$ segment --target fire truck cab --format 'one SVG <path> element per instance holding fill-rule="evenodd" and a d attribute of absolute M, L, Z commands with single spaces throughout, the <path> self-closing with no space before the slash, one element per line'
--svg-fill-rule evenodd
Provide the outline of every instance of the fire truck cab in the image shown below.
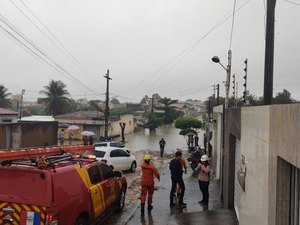
<path fill-rule="evenodd" d="M 127 187 L 126 179 L 122 173 L 118 171 L 114 171 L 106 164 L 93 159 L 84 159 L 64 150 L 59 154 L 51 155 L 47 149 L 43 150 L 48 155 L 43 155 L 42 149 L 40 154 L 33 154 L 29 150 L 25 150 L 23 155 L 27 154 L 26 159 L 19 159 L 24 156 L 14 156 L 13 151 L 0 152 L 0 175 L 1 179 L 0 186 L 0 225 L 4 224 L 25 225 L 80 225 L 95 224 L 105 219 L 107 215 L 116 210 L 122 210 L 124 206 Z M 87 146 L 82 146 L 79 150 L 86 150 Z"/>

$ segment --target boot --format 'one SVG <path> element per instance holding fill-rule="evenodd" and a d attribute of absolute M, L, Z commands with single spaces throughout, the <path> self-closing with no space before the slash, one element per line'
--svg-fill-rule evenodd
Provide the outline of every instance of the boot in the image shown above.
<path fill-rule="evenodd" d="M 148 204 L 148 211 L 151 211 L 153 208 L 154 207 L 150 204 Z"/>
<path fill-rule="evenodd" d="M 141 204 L 141 214 L 145 214 L 144 213 L 145 204 Z"/>

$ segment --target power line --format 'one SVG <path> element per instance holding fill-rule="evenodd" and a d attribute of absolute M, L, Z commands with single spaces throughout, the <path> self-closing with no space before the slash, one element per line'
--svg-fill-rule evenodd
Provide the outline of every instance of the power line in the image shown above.
<path fill-rule="evenodd" d="M 10 1 L 26 18 L 43 34 L 57 49 L 71 61 L 77 66 L 79 67 L 81 71 L 85 72 L 88 76 L 92 77 L 94 81 L 95 81 L 100 85 L 101 85 L 95 77 L 78 61 L 62 43 L 47 27 L 38 17 L 36 14 L 34 14 L 32 10 L 25 4 L 23 0 L 19 0 L 24 6 L 39 22 L 45 30 L 47 30 L 50 35 L 56 40 L 59 45 L 58 45 L 43 31 L 40 28 L 37 24 L 18 7 L 15 3 L 10 0 Z"/>
<path fill-rule="evenodd" d="M 300 4 L 292 1 L 286 0 L 282 0 L 291 4 L 293 4 L 299 6 L 300 6 Z"/>
<path fill-rule="evenodd" d="M 233 16 L 231 14 L 227 16 L 225 16 L 218 21 L 212 28 L 199 39 L 193 44 L 189 47 L 187 48 L 171 60 L 164 66 L 161 67 L 158 71 L 159 71 L 178 59 L 178 62 L 173 65 L 170 69 L 163 74 L 157 79 L 148 86 L 145 88 L 143 88 L 143 92 L 145 89 L 147 90 L 160 80 L 174 68 L 184 57 L 188 54 L 203 40 L 211 33 Z M 235 13 L 237 12 L 247 4 L 250 0 L 248 0 L 240 6 L 236 11 L 235 8 L 234 6 Z M 139 84 L 144 83 L 145 79 L 144 81 L 140 82 L 141 83 Z M 152 75 L 156 74 L 154 73 L 150 74 Z M 147 77 L 147 78 L 148 79 L 150 76 Z"/>
<path fill-rule="evenodd" d="M 31 40 L 23 33 L 11 23 L 3 16 L 0 13 L 0 19 L 2 22 L 4 24 L 15 33 L 22 39 L 30 45 L 33 49 L 29 48 L 26 44 L 19 39 L 13 34 L 7 30 L 7 29 L 0 25 L 1 28 L 6 32 L 13 38 L 20 43 L 35 55 L 62 74 L 64 74 L 68 76 L 80 86 L 82 86 L 86 89 L 92 92 L 94 92 L 94 91 L 85 85 L 60 65 L 46 53 L 41 49 Z M 34 49 L 37 51 L 36 52 L 32 50 Z"/>
<path fill-rule="evenodd" d="M 229 49 L 231 49 L 232 41 L 233 32 L 234 22 L 235 8 L 236 4 L 236 0 L 234 0 L 234 4 L 232 16 L 232 24 L 231 29 L 230 42 Z"/>

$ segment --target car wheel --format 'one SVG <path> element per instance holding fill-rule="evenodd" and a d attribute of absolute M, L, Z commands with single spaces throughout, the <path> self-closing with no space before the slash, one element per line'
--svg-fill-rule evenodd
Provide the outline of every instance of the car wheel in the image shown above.
<path fill-rule="evenodd" d="M 125 205 L 125 200 L 126 192 L 123 188 L 122 190 L 119 197 L 117 204 L 117 212 L 120 212 L 124 209 Z"/>
<path fill-rule="evenodd" d="M 134 163 L 133 161 L 130 168 L 130 172 L 135 172 L 136 171 L 136 167 L 137 167 L 135 160 Z"/>
<path fill-rule="evenodd" d="M 75 225 L 88 225 L 87 221 L 83 218 L 79 218 L 76 222 Z"/>

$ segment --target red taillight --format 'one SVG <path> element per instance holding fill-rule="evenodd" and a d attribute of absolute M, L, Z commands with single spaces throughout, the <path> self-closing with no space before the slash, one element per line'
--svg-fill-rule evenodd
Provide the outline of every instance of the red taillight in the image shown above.
<path fill-rule="evenodd" d="M 101 161 L 105 163 L 107 163 L 107 160 L 103 159 Z"/>
<path fill-rule="evenodd" d="M 54 225 L 58 224 L 58 213 L 47 213 L 45 218 L 46 222 L 46 225 Z"/>

